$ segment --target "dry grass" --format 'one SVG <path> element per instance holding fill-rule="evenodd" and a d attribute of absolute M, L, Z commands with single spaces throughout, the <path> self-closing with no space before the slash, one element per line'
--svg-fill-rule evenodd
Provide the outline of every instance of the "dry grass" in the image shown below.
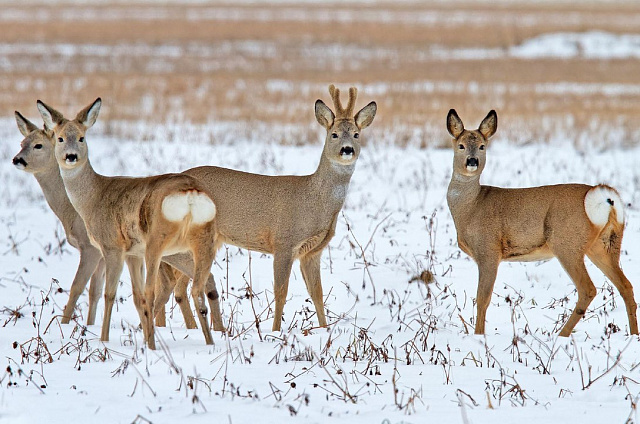
<path fill-rule="evenodd" d="M 368 5 L 287 5 L 272 7 L 258 5 L 122 6 L 10 6 L 1 18 L 0 46 L 10 46 L 0 53 L 0 114 L 9 117 L 15 108 L 34 116 L 34 100 L 39 97 L 65 110 L 74 110 L 100 95 L 106 103 L 101 119 L 113 135 L 144 139 L 154 136 L 127 133 L 129 126 L 115 124 L 125 121 L 144 121 L 149 129 L 160 123 L 202 123 L 221 121 L 244 123 L 266 122 L 277 132 L 277 122 L 293 125 L 303 140 L 314 122 L 312 105 L 316 98 L 328 99 L 325 86 L 331 82 L 361 86 L 359 104 L 375 99 L 380 105 L 376 136 L 402 143 L 432 144 L 446 141 L 443 122 L 448 109 L 455 106 L 474 126 L 491 107 L 499 110 L 502 136 L 522 142 L 568 138 L 577 143 L 632 144 L 640 131 L 640 90 L 604 94 L 599 84 L 640 84 L 640 61 L 632 59 L 610 60 L 565 59 L 519 60 L 508 56 L 486 60 L 440 59 L 429 53 L 435 48 L 449 51 L 462 48 L 507 49 L 542 33 L 599 30 L 621 34 L 635 31 L 640 7 L 632 3 L 498 3 L 430 2 Z M 67 49 L 89 44 L 107 47 L 105 54 Z M 557 88 L 564 83 L 579 84 L 577 93 Z"/>

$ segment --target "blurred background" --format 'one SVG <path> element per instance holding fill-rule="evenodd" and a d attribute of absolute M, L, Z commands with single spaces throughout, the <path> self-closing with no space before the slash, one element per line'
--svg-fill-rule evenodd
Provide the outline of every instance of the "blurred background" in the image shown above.
<path fill-rule="evenodd" d="M 70 115 L 99 96 L 105 101 L 98 122 L 104 135 L 136 140 L 183 141 L 230 143 L 239 138 L 295 144 L 320 141 L 322 130 L 313 116 L 313 103 L 318 97 L 329 103 L 327 84 L 335 83 L 344 90 L 351 85 L 359 87 L 358 107 L 376 99 L 380 112 L 366 139 L 402 145 L 445 146 L 448 141 L 444 124 L 447 111 L 455 107 L 467 125 L 475 128 L 490 109 L 496 109 L 501 120 L 497 138 L 516 143 L 571 143 L 582 149 L 635 145 L 640 136 L 640 1 L 602 1 L 348 1 L 218 2 L 194 1 L 182 2 L 66 1 L 42 2 L 1 0 L 0 15 L 0 115 L 15 140 L 14 109 L 36 119 L 35 100 L 39 98 Z"/>

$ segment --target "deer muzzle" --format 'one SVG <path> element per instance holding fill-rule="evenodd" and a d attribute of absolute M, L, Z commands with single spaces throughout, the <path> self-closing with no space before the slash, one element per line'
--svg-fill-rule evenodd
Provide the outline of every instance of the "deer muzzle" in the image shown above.
<path fill-rule="evenodd" d="M 69 164 L 73 164 L 73 163 L 77 162 L 78 158 L 77 154 L 70 153 L 65 155 L 65 162 Z"/>
<path fill-rule="evenodd" d="M 20 169 L 24 169 L 27 165 L 27 162 L 21 157 L 15 156 L 12 161 L 13 165 Z"/>
<path fill-rule="evenodd" d="M 354 155 L 355 152 L 353 147 L 351 146 L 345 146 L 341 148 L 340 152 L 340 156 L 346 156 L 350 157 Z"/>
<path fill-rule="evenodd" d="M 478 159 L 474 157 L 468 157 L 466 161 L 466 167 L 468 171 L 474 171 L 478 169 L 479 163 Z"/>

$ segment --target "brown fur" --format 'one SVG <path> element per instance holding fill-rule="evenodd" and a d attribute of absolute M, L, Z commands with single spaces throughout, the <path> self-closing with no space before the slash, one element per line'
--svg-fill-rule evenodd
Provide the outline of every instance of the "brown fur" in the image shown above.
<path fill-rule="evenodd" d="M 45 122 L 45 127 L 54 133 L 55 155 L 66 190 L 72 204 L 84 221 L 92 243 L 100 249 L 106 265 L 105 313 L 102 330 L 101 340 L 108 340 L 110 317 L 119 278 L 125 258 L 144 259 L 147 271 L 143 297 L 140 271 L 133 286 L 134 293 L 138 292 L 141 303 L 137 304 L 146 341 L 151 349 L 155 349 L 153 318 L 160 299 L 155 298 L 161 259 L 165 255 L 188 252 L 192 255 L 195 267 L 190 270 L 194 280 L 192 293 L 203 333 L 208 344 L 213 343 L 206 317 L 204 288 L 214 256 L 210 248 L 216 237 L 216 219 L 200 225 L 192 224 L 188 226 L 186 238 L 180 237 L 185 222 L 172 222 L 163 217 L 162 202 L 166 196 L 191 190 L 207 193 L 198 181 L 184 174 L 169 174 L 143 178 L 107 177 L 95 173 L 88 158 L 88 151 L 84 137 L 86 130 L 95 123 L 102 102 L 99 98 L 70 121 L 50 107 L 39 101 L 38 107 Z M 223 330 L 217 297 L 211 303 L 215 329 Z M 177 267 L 184 272 L 184 267 Z"/>
<path fill-rule="evenodd" d="M 334 234 L 338 214 L 343 205 L 347 190 L 360 150 L 359 138 L 354 136 L 371 123 L 375 115 L 376 105 L 372 102 L 353 116 L 357 91 L 352 87 L 347 108 L 341 107 L 339 92 L 332 84 L 330 88 L 337 116 L 319 99 L 316 103 L 316 120 L 328 130 L 324 148 L 316 173 L 304 176 L 266 176 L 205 165 L 184 172 L 193 176 L 204 185 L 216 201 L 219 236 L 218 243 L 224 242 L 241 247 L 274 255 L 274 290 L 276 302 L 273 326 L 274 331 L 280 330 L 293 260 L 299 259 L 304 280 L 315 307 L 319 324 L 326 327 L 320 271 L 320 260 L 322 251 Z M 346 146 L 353 147 L 353 156 L 345 159 L 340 150 Z"/>
<path fill-rule="evenodd" d="M 476 334 L 484 334 L 486 312 L 491 297 L 499 263 L 503 261 L 524 261 L 557 258 L 574 283 L 578 292 L 578 301 L 574 311 L 559 334 L 568 337 L 596 294 L 596 290 L 585 268 L 584 259 L 585 255 L 609 277 L 624 299 L 631 333 L 638 334 L 636 307 L 632 286 L 620 268 L 619 257 L 624 225 L 617 222 L 616 210 L 611 207 L 608 222 L 602 227 L 592 224 L 585 211 L 585 195 L 595 187 L 581 184 L 567 184 L 518 189 L 509 189 L 479 185 L 479 179 L 485 164 L 485 157 L 488 140 L 497 130 L 497 115 L 492 110 L 483 121 L 478 130 L 466 131 L 455 111 L 451 110 L 447 118 L 447 127 L 453 138 L 454 157 L 452 178 L 448 189 L 447 200 L 456 227 L 459 247 L 476 261 L 480 273 L 476 300 L 477 310 Z M 478 159 L 477 169 L 468 168 L 469 158 Z"/>

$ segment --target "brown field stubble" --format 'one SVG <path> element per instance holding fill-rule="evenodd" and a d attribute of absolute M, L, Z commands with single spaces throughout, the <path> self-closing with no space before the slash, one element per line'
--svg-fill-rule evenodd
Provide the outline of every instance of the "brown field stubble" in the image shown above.
<path fill-rule="evenodd" d="M 0 112 L 8 118 L 16 108 L 34 116 L 34 103 L 37 97 L 70 111 L 101 95 L 105 102 L 101 121 L 110 134 L 135 139 L 154 139 L 153 135 L 139 133 L 153 126 L 226 122 L 251 133 L 252 124 L 260 124 L 265 137 L 284 142 L 302 143 L 316 139 L 312 105 L 316 98 L 327 98 L 326 85 L 332 82 L 344 87 L 352 83 L 360 88 L 359 105 L 373 99 L 379 102 L 379 115 L 370 137 L 403 144 L 438 145 L 447 141 L 443 123 L 448 109 L 455 108 L 475 123 L 493 107 L 501 116 L 501 136 L 524 142 L 568 140 L 579 144 L 594 143 L 602 146 L 635 144 L 640 132 L 640 60 L 632 58 L 599 60 L 580 57 L 570 58 L 516 59 L 506 52 L 530 38 L 549 33 L 599 31 L 615 34 L 634 33 L 640 21 L 640 5 L 629 3 L 589 3 L 449 2 L 389 3 L 356 5 L 347 3 L 328 5 L 282 5 L 278 6 L 214 4 L 174 5 L 7 5 L 0 16 L 0 91 Z M 485 49 L 496 57 L 480 59 L 456 57 L 460 49 Z M 286 137 L 281 134 L 280 124 L 287 124 Z M 215 134 L 205 141 L 217 142 Z"/>

